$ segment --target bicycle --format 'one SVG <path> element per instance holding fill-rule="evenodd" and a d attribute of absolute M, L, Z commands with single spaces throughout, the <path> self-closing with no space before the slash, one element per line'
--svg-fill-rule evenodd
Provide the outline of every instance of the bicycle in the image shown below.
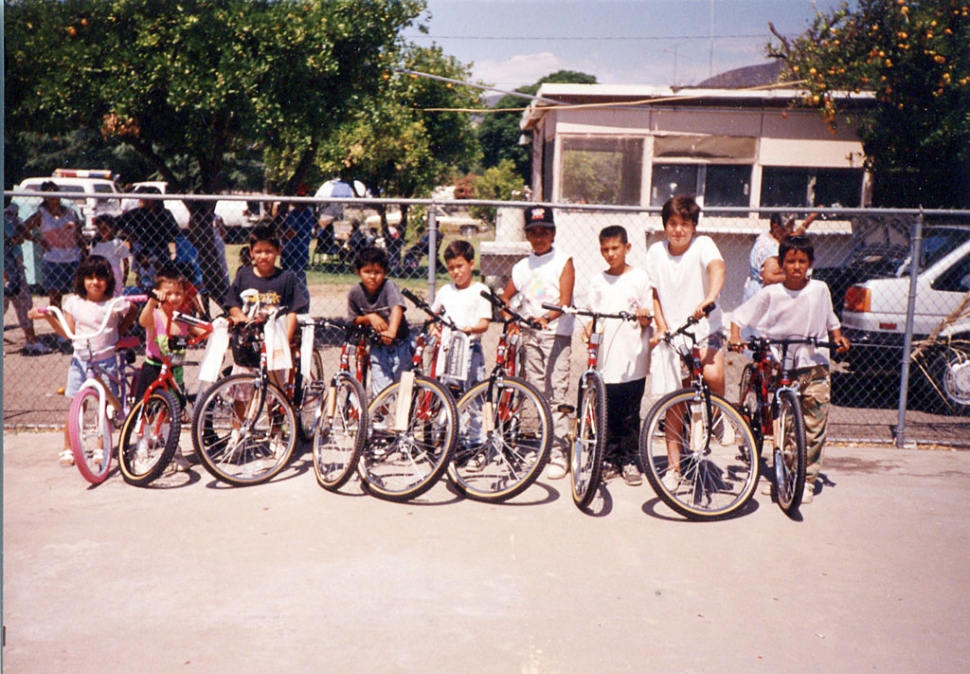
<path fill-rule="evenodd" d="M 235 325 L 234 329 L 242 332 L 242 340 L 258 351 L 258 362 L 254 373 L 229 375 L 212 385 L 198 400 L 192 419 L 192 440 L 194 448 L 206 470 L 215 478 L 236 486 L 244 486 L 266 482 L 281 472 L 291 459 L 299 432 L 295 410 L 286 392 L 269 372 L 265 328 L 265 324 L 280 312 L 274 308 L 243 325 Z"/>
<path fill-rule="evenodd" d="M 642 464 L 647 478 L 658 497 L 676 512 L 693 520 L 713 520 L 725 518 L 745 506 L 752 497 L 758 480 L 759 467 L 756 443 L 748 424 L 734 406 L 721 396 L 711 392 L 703 378 L 700 350 L 695 334 L 689 329 L 699 321 L 691 316 L 683 326 L 664 336 L 665 343 L 676 351 L 690 375 L 690 385 L 660 398 L 651 408 L 641 428 L 639 443 Z M 715 306 L 711 304 L 704 308 L 708 314 Z"/>
<path fill-rule="evenodd" d="M 448 471 L 449 478 L 459 492 L 472 499 L 487 502 L 502 502 L 523 492 L 539 477 L 548 459 L 553 440 L 551 411 L 540 392 L 530 383 L 514 375 L 519 334 L 510 334 L 510 326 L 517 324 L 538 327 L 537 323 L 513 311 L 493 292 L 482 291 L 481 295 L 511 318 L 502 317 L 503 329 L 496 350 L 496 362 L 488 378 L 471 386 L 457 402 L 458 422 L 458 444 Z"/>
<path fill-rule="evenodd" d="M 577 316 L 592 318 L 587 345 L 587 369 L 579 376 L 578 397 L 569 461 L 572 496 L 577 507 L 584 510 L 590 505 L 600 484 L 607 433 L 607 402 L 605 384 L 601 374 L 597 369 L 598 355 L 603 333 L 598 327 L 599 321 L 607 319 L 637 320 L 636 315 L 628 312 L 606 313 L 549 303 L 542 303 L 543 308 Z"/>
<path fill-rule="evenodd" d="M 123 302 L 145 303 L 148 299 L 146 295 L 118 296 L 110 300 L 102 324 L 92 333 L 79 335 L 70 330 L 61 310 L 56 305 L 38 309 L 41 314 L 52 313 L 59 322 L 67 337 L 73 342 L 84 342 L 84 347 L 76 347 L 75 354 L 86 365 L 86 378 L 71 403 L 68 415 L 68 436 L 75 463 L 82 476 L 92 484 L 101 484 L 108 476 L 114 451 L 113 428 L 120 428 L 132 405 L 131 394 L 137 381 L 138 369 L 133 367 L 135 360 L 134 350 L 141 345 L 136 337 L 121 338 L 115 345 L 115 356 L 119 373 L 115 375 L 91 361 L 91 341 L 105 332 L 111 317 Z M 111 391 L 111 384 L 117 385 L 119 392 L 117 396 Z"/>
<path fill-rule="evenodd" d="M 151 383 L 142 396 L 131 408 L 122 427 L 119 445 L 119 464 L 123 478 L 127 483 L 137 486 L 146 486 L 162 475 L 174 457 L 178 447 L 182 424 L 182 410 L 186 395 L 172 374 L 172 368 L 183 364 L 185 350 L 208 338 L 212 331 L 212 324 L 175 310 L 172 320 L 203 329 L 202 333 L 194 337 L 180 336 L 169 337 L 169 353 L 162 354 L 162 366 L 157 378 Z"/>
<path fill-rule="evenodd" d="M 424 353 L 428 343 L 426 333 L 418 335 L 410 369 L 403 372 L 400 380 L 383 389 L 371 402 L 368 409 L 369 423 L 367 445 L 362 453 L 358 468 L 367 490 L 379 497 L 394 501 L 405 501 L 423 494 L 432 487 L 446 470 L 457 441 L 457 411 L 452 394 L 439 382 L 422 374 Z M 403 294 L 413 301 L 417 299 L 410 291 L 402 290 Z"/>
<path fill-rule="evenodd" d="M 328 387 L 322 388 L 322 376 L 310 385 L 321 389 L 314 415 L 313 456 L 314 472 L 319 484 L 330 491 L 337 491 L 351 478 L 364 448 L 368 423 L 366 394 L 363 383 L 367 368 L 358 356 L 361 347 L 360 340 L 366 340 L 369 334 L 377 335 L 371 326 L 344 325 L 323 319 L 318 323 L 325 327 L 345 330 L 345 338 L 341 348 L 339 369 L 332 378 Z M 352 351 L 357 367 L 356 377 L 350 368 Z"/>
<path fill-rule="evenodd" d="M 752 361 L 743 368 L 739 390 L 738 409 L 749 424 L 759 457 L 763 454 L 763 444 L 766 437 L 772 436 L 772 491 L 780 508 L 789 516 L 793 516 L 801 505 L 806 480 L 807 450 L 805 424 L 800 402 L 801 394 L 798 382 L 792 382 L 788 346 L 803 345 L 825 348 L 838 348 L 838 344 L 810 338 L 774 339 L 756 337 L 745 341 L 752 354 Z M 771 346 L 781 346 L 781 358 L 775 359 Z"/>

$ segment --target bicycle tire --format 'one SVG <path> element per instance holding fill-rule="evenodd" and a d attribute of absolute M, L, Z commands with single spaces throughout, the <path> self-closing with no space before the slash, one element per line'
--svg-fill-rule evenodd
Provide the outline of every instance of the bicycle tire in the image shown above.
<path fill-rule="evenodd" d="M 572 495 L 575 505 L 581 509 L 586 509 L 597 493 L 601 477 L 607 430 L 607 403 L 605 385 L 600 375 L 596 372 L 584 373 L 580 386 L 577 408 L 576 433 L 572 443 L 570 461 L 570 478 Z"/>
<path fill-rule="evenodd" d="M 314 471 L 319 484 L 329 491 L 338 491 L 353 475 L 367 439 L 368 420 L 366 396 L 363 385 L 350 375 L 342 374 L 337 376 L 332 386 L 325 391 L 318 405 L 322 408 L 319 413 L 320 419 L 313 438 L 313 461 Z M 327 411 L 331 407 L 330 395 L 334 396 L 332 417 Z"/>
<path fill-rule="evenodd" d="M 68 435 L 76 467 L 84 478 L 91 484 L 101 484 L 109 476 L 112 451 L 112 435 L 111 426 L 107 419 L 102 417 L 100 411 L 101 397 L 96 389 L 88 387 L 80 390 L 72 400 L 68 418 Z M 97 452 L 100 452 L 101 460 L 97 460 Z"/>
<path fill-rule="evenodd" d="M 367 443 L 357 467 L 367 490 L 378 497 L 393 501 L 402 502 L 419 496 L 432 488 L 446 470 L 457 443 L 457 412 L 455 402 L 450 392 L 438 382 L 421 375 L 415 375 L 414 386 L 407 409 L 408 417 L 403 431 L 395 427 L 401 382 L 395 382 L 379 393 L 369 405 L 368 414 L 369 419 Z"/>
<path fill-rule="evenodd" d="M 739 410 L 749 425 L 756 443 L 756 449 L 760 457 L 763 450 L 762 424 L 764 411 L 759 401 L 758 393 L 752 385 L 757 383 L 759 378 L 755 373 L 755 367 L 754 363 L 747 363 L 743 369 L 740 380 L 739 389 Z"/>
<path fill-rule="evenodd" d="M 313 440 L 316 428 L 319 422 L 320 402 L 325 392 L 323 388 L 324 380 L 324 370 L 322 357 L 319 351 L 314 350 L 312 354 L 310 376 L 309 381 L 301 382 L 302 391 L 298 408 L 300 439 L 308 443 Z"/>
<path fill-rule="evenodd" d="M 803 415 L 797 394 L 791 390 L 780 390 L 778 394 L 778 418 L 781 438 L 774 438 L 773 461 L 775 495 L 779 507 L 789 516 L 794 515 L 800 507 L 805 487 L 807 456 L 805 424 Z"/>
<path fill-rule="evenodd" d="M 197 404 L 192 421 L 192 443 L 203 466 L 214 478 L 235 486 L 246 486 L 266 482 L 285 469 L 292 455 L 296 442 L 296 422 L 294 410 L 283 392 L 273 383 L 263 380 L 265 394 L 255 390 L 259 378 L 246 374 L 238 374 L 224 379 L 212 386 Z M 243 419 L 237 414 L 235 402 L 244 403 Z"/>
<path fill-rule="evenodd" d="M 707 410 L 703 400 L 693 388 L 671 392 L 658 400 L 647 414 L 640 433 L 639 446 L 641 461 L 647 478 L 658 497 L 675 512 L 694 520 L 715 520 L 729 517 L 747 504 L 753 496 L 759 475 L 759 464 L 753 435 L 747 423 L 732 404 L 716 394 L 710 394 L 711 411 Z M 667 445 L 668 439 L 679 451 L 680 482 L 671 488 L 663 484 L 663 476 L 671 466 Z M 691 402 L 700 408 L 691 412 Z M 715 419 L 713 430 L 708 419 Z M 689 411 L 694 416 L 685 418 Z"/>
<path fill-rule="evenodd" d="M 486 502 L 501 502 L 520 494 L 538 478 L 547 462 L 552 443 L 552 419 L 548 404 L 533 385 L 521 379 L 506 376 L 499 380 L 490 379 L 475 384 L 457 401 L 458 439 L 454 456 L 448 468 L 449 479 L 459 492 L 471 499 Z M 484 409 L 490 409 L 491 422 L 482 422 Z"/>
<path fill-rule="evenodd" d="M 162 388 L 152 393 L 147 402 L 140 400 L 133 407 L 124 422 L 119 443 L 119 464 L 123 478 L 126 482 L 135 486 L 146 486 L 162 475 L 174 456 L 178 447 L 181 430 L 181 408 L 172 393 Z M 144 416 L 144 433 L 139 438 L 138 429 Z"/>

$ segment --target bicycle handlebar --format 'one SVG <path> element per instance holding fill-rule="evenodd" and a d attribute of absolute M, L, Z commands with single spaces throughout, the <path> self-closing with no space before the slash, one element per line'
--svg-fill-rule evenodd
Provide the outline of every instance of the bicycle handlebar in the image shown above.
<path fill-rule="evenodd" d="M 495 294 L 493 290 L 481 291 L 480 295 L 501 311 L 508 313 L 512 318 L 505 321 L 512 322 L 522 323 L 534 329 L 541 329 L 541 325 L 534 319 L 523 316 L 510 307 L 502 298 Z"/>
<path fill-rule="evenodd" d="M 559 305 L 544 302 L 540 305 L 545 309 L 559 311 L 564 314 L 583 316 L 598 319 L 614 319 L 634 321 L 639 318 L 633 313 L 623 311 L 616 313 L 611 313 L 597 312 L 590 309 L 581 309 L 573 306 L 565 305 Z M 650 315 L 651 320 L 653 315 Z"/>
<path fill-rule="evenodd" d="M 691 327 L 699 323 L 699 319 L 691 315 L 684 324 L 679 327 L 675 332 L 668 332 L 664 335 L 663 339 L 666 343 L 670 344 L 673 338 L 680 334 L 688 335 L 694 340 L 694 336 L 693 332 L 687 332 Z M 705 316 L 709 316 L 711 312 L 715 309 L 716 304 L 712 302 L 701 308 Z"/>
<path fill-rule="evenodd" d="M 453 330 L 460 331 L 460 328 L 456 325 L 452 319 L 445 314 L 438 314 L 434 312 L 429 304 L 423 299 L 418 296 L 407 288 L 402 288 L 401 293 L 417 307 L 426 313 L 429 317 L 431 322 L 440 322 Z"/>
<path fill-rule="evenodd" d="M 822 340 L 816 337 L 794 338 L 784 338 L 780 339 L 761 337 L 754 337 L 740 343 L 747 346 L 753 351 L 765 350 L 772 345 L 779 345 L 785 347 L 792 345 L 810 345 L 817 348 L 823 348 L 838 349 L 840 345 L 838 343 Z"/>
<path fill-rule="evenodd" d="M 134 295 L 122 296 L 110 299 L 108 305 L 108 309 L 99 327 L 91 333 L 79 335 L 70 330 L 64 318 L 63 310 L 53 305 L 37 309 L 42 315 L 50 312 L 60 324 L 66 335 L 71 341 L 78 340 L 90 340 L 100 335 L 106 331 L 110 319 L 117 310 L 117 306 L 122 302 L 143 303 L 148 301 L 148 295 Z"/>

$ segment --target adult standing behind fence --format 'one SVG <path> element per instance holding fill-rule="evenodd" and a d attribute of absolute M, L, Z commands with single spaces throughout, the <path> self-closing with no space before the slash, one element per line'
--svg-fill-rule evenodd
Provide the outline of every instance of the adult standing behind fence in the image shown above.
<path fill-rule="evenodd" d="M 309 261 L 309 249 L 316 223 L 316 216 L 308 204 L 302 202 L 293 204 L 283 223 L 280 234 L 283 241 L 283 247 L 281 257 L 281 267 L 294 273 L 303 289 L 307 301 L 309 301 L 309 295 L 307 286 L 306 271 Z M 300 183 L 296 190 L 295 196 L 303 197 L 308 194 L 310 188 L 304 183 Z"/>
<path fill-rule="evenodd" d="M 72 291 L 75 275 L 82 259 L 81 234 L 80 220 L 74 210 L 64 206 L 59 197 L 45 197 L 38 210 L 25 221 L 24 226 L 28 233 L 39 228 L 41 245 L 43 250 L 41 270 L 45 289 L 48 293 L 51 304 L 60 307 L 63 295 Z M 60 188 L 52 181 L 45 181 L 40 188 L 41 192 L 57 192 Z"/>
<path fill-rule="evenodd" d="M 25 273 L 21 245 L 26 237 L 23 223 L 19 217 L 19 207 L 12 202 L 4 211 L 4 313 L 6 313 L 9 303 L 13 303 L 17 321 L 24 333 L 26 343 L 22 351 L 22 355 L 40 355 L 50 353 L 51 349 L 37 338 L 33 325 L 28 313 L 32 307 L 32 301 Z"/>
<path fill-rule="evenodd" d="M 179 227 L 172 213 L 166 208 L 161 200 L 149 199 L 140 199 L 139 206 L 120 216 L 117 223 L 119 232 L 131 243 L 133 257 L 138 270 L 137 283 L 144 289 L 153 287 L 155 273 L 164 265 L 172 260 L 177 238 L 179 234 Z M 142 189 L 142 194 L 161 194 L 160 190 L 152 185 Z"/>
<path fill-rule="evenodd" d="M 761 233 L 756 239 L 750 254 L 749 275 L 744 284 L 743 301 L 747 301 L 765 286 L 784 281 L 785 275 L 778 257 L 779 246 L 789 236 L 804 234 L 817 217 L 817 213 L 810 214 L 801 224 L 796 226 L 794 216 L 786 217 L 779 213 L 771 213 L 769 220 L 769 231 Z"/>

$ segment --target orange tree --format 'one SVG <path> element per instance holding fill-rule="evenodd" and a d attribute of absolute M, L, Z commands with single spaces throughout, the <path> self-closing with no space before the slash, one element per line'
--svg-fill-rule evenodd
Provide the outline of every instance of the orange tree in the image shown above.
<path fill-rule="evenodd" d="M 970 206 L 970 3 L 966 0 L 856 0 L 851 9 L 848 2 L 829 14 L 819 13 L 804 35 L 768 48 L 769 54 L 786 58 L 788 78 L 802 81 L 807 92 L 803 103 L 818 108 L 831 126 L 837 122 L 834 91 L 872 92 L 875 105 L 858 119 L 869 169 L 873 172 L 877 205 L 953 207 Z"/>

